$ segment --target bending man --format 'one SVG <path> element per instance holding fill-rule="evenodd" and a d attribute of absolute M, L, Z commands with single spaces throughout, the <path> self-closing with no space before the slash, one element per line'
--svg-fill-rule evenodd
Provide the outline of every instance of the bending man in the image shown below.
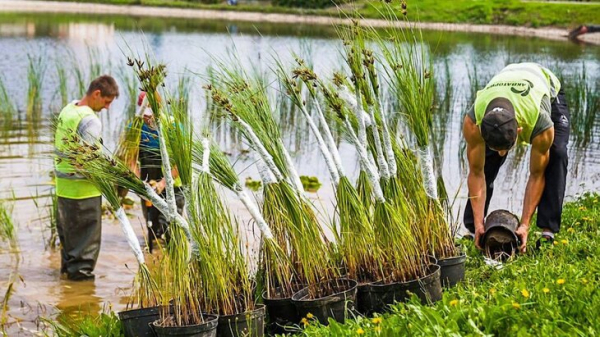
<path fill-rule="evenodd" d="M 525 192 L 520 226 L 516 232 L 521 240 L 520 251 L 525 252 L 529 225 L 536 208 L 538 212 L 537 225 L 542 231 L 542 238 L 537 242 L 537 246 L 543 243 L 552 243 L 560 228 L 568 162 L 567 147 L 569 136 L 569 114 L 564 93 L 556 76 L 546 68 L 534 63 L 510 64 L 494 77 L 484 89 L 478 92 L 474 105 L 465 118 L 463 125 L 463 133 L 467 143 L 467 156 L 469 163 L 468 188 L 470 197 L 464 213 L 464 223 L 467 229 L 474 234 L 476 246 L 480 248 L 480 239 L 484 233 L 484 220 L 493 192 L 493 185 L 500 168 L 505 162 L 507 153 L 518 141 L 531 144 L 530 170 Z"/>

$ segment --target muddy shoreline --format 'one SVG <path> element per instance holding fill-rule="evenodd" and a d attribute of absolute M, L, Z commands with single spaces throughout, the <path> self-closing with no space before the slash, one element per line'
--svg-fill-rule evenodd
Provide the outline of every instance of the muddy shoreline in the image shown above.
<path fill-rule="evenodd" d="M 122 15 L 140 17 L 158 17 L 236 21 L 280 23 L 314 25 L 327 25 L 349 23 L 349 20 L 333 17 L 290 14 L 250 12 L 177 8 L 123 5 L 45 1 L 13 0 L 0 0 L 0 12 L 39 13 L 103 14 Z M 433 30 L 480 33 L 499 35 L 509 35 L 535 37 L 556 40 L 567 40 L 567 30 L 555 28 L 535 28 L 501 25 L 486 25 L 439 23 L 417 23 L 417 27 L 428 30 Z M 362 23 L 375 27 L 384 27 L 389 25 L 388 21 L 375 19 L 363 19 Z M 582 41 L 587 43 L 600 44 L 600 34 L 591 34 L 582 37 Z M 402 22 L 398 22 L 395 26 L 407 26 Z"/>

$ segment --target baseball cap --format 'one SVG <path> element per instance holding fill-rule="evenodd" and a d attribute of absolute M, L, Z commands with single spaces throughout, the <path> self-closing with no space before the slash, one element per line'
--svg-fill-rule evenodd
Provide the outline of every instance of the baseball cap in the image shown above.
<path fill-rule="evenodd" d="M 495 150 L 509 150 L 516 142 L 518 125 L 515 116 L 515 111 L 513 105 L 508 99 L 501 97 L 497 97 L 491 101 L 486 108 L 485 113 L 480 126 L 481 134 L 487 146 Z"/>

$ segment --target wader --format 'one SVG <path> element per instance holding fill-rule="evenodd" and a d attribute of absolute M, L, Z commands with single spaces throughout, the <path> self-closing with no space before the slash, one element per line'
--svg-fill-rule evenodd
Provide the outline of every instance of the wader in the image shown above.
<path fill-rule="evenodd" d="M 68 278 L 72 280 L 77 280 L 90 279 L 94 277 L 93 272 L 100 251 L 101 243 L 101 208 L 102 196 L 84 199 L 71 199 L 58 197 L 58 210 L 57 229 L 61 245 L 61 273 L 67 273 Z"/>

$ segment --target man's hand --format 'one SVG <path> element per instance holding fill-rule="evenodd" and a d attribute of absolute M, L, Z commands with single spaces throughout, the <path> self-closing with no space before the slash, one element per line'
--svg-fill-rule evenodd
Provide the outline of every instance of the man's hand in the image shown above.
<path fill-rule="evenodd" d="M 475 245 L 479 250 L 483 250 L 483 248 L 480 243 L 481 241 L 481 239 L 485 233 L 484 225 L 483 224 L 479 226 L 475 226 L 475 236 L 474 241 Z"/>
<path fill-rule="evenodd" d="M 516 234 L 519 238 L 521 240 L 521 244 L 519 247 L 519 249 L 521 253 L 525 253 L 526 251 L 526 247 L 528 236 L 529 229 L 529 225 L 521 224 L 518 228 L 516 232 Z"/>
<path fill-rule="evenodd" d="M 166 187 L 166 179 L 164 178 L 158 182 L 157 183 L 155 189 L 158 195 L 162 194 L 162 193 Z"/>

